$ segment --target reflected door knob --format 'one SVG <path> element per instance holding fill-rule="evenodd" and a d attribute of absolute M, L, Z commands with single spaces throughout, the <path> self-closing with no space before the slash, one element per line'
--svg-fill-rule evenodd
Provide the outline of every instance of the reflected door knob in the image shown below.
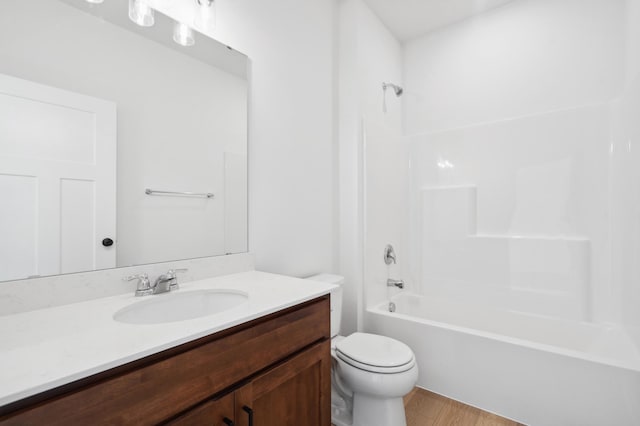
<path fill-rule="evenodd" d="M 110 238 L 106 238 L 102 240 L 102 245 L 105 247 L 109 247 L 113 245 L 114 243 L 114 241 Z"/>

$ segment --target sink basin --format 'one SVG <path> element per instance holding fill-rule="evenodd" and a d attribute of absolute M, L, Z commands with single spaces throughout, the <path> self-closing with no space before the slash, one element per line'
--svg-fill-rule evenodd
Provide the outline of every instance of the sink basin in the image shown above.
<path fill-rule="evenodd" d="M 152 296 L 148 299 L 123 308 L 116 312 L 113 317 L 116 321 L 131 324 L 156 324 L 188 320 L 224 312 L 247 302 L 249 294 L 233 290 L 199 290 L 197 291 L 180 291 Z"/>

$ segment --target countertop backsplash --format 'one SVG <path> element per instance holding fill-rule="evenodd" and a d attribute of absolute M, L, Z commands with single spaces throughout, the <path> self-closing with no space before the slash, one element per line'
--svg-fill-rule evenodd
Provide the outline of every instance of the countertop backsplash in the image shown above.
<path fill-rule="evenodd" d="M 187 282 L 224 275 L 254 270 L 254 255 L 249 253 L 200 258 L 112 269 L 11 281 L 0 283 L 0 316 L 8 315 L 117 295 L 136 291 L 136 281 L 126 282 L 121 278 L 134 274 L 147 273 L 152 281 L 158 276 L 165 273 L 170 269 L 187 268 L 187 272 L 179 275 L 179 282 Z"/>

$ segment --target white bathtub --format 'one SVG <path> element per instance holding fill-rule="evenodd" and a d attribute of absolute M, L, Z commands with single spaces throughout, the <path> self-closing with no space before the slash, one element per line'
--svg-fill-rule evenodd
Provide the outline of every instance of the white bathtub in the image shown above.
<path fill-rule="evenodd" d="M 367 310 L 364 327 L 367 331 L 392 337 L 407 343 L 415 351 L 420 371 L 418 386 L 460 401 L 529 425 L 570 426 L 640 426 L 640 353 L 623 331 L 613 327 L 534 316 L 516 312 L 490 310 L 434 298 L 406 293 L 395 296 L 396 313 L 389 313 L 388 302 Z"/>

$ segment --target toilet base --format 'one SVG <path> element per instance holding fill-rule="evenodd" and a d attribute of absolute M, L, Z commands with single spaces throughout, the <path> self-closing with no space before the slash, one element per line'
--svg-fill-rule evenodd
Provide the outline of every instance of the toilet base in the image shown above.
<path fill-rule="evenodd" d="M 332 414 L 331 421 L 332 421 L 332 425 L 337 426 L 353 426 L 353 423 L 352 423 L 350 418 L 344 415 L 344 413 L 340 413 L 336 415 Z"/>
<path fill-rule="evenodd" d="M 353 405 L 353 426 L 406 426 L 406 419 L 403 398 L 381 398 L 355 393 Z"/>
<path fill-rule="evenodd" d="M 335 388 L 335 383 L 332 383 L 331 408 L 331 416 L 332 424 L 336 426 L 352 426 L 352 414 L 349 408 L 350 404 L 342 397 L 338 393 Z"/>

